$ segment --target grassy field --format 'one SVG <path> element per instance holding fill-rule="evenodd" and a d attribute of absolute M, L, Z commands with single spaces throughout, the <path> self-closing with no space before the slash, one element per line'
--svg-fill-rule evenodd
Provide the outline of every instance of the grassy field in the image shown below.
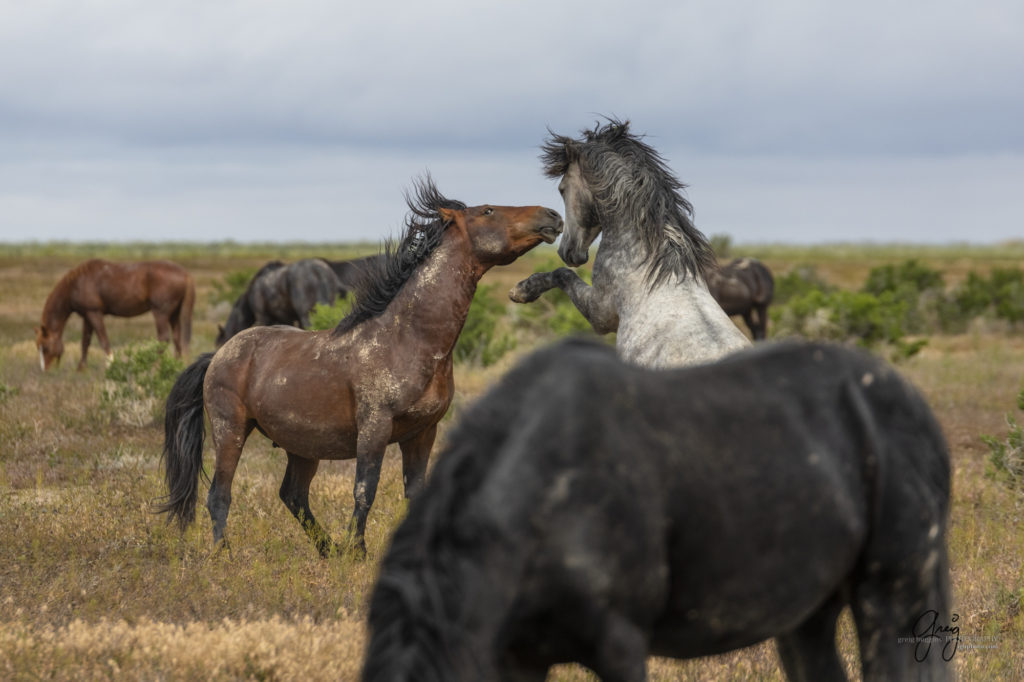
<path fill-rule="evenodd" d="M 366 602 L 390 533 L 404 513 L 399 453 L 389 451 L 367 531 L 368 561 L 320 560 L 277 496 L 286 458 L 257 435 L 249 440 L 236 477 L 229 527 L 233 551 L 213 554 L 206 516 L 182 535 L 151 512 L 153 500 L 163 494 L 159 460 L 163 434 L 157 426 L 127 427 L 102 409 L 103 357 L 95 342 L 87 370 L 75 373 L 81 322 L 69 322 L 63 366 L 44 375 L 38 368 L 32 333 L 48 291 L 66 269 L 92 255 L 117 259 L 172 258 L 194 272 L 199 290 L 192 352 L 208 351 L 226 310 L 208 304 L 213 284 L 228 271 L 256 267 L 271 258 L 295 259 L 312 255 L 343 258 L 375 251 L 368 245 L 179 245 L 175 244 L 5 245 L 0 250 L 0 679 L 257 679 L 356 680 L 362 656 Z M 955 660 L 962 680 L 1024 679 L 1024 534 L 1019 530 L 1024 497 L 986 474 L 987 450 L 981 434 L 1002 436 L 1024 379 L 1024 337 L 1017 331 L 992 331 L 979 324 L 971 334 L 937 337 L 899 368 L 928 395 L 953 450 L 954 492 L 950 543 L 955 603 L 963 639 Z M 799 248 L 770 245 L 732 248 L 736 255 L 757 255 L 779 274 L 799 264 L 814 264 L 822 278 L 844 287 L 859 286 L 870 267 L 914 257 L 957 281 L 968 272 L 1024 263 L 1024 244 L 996 247 L 912 247 L 855 245 Z M 783 680 L 770 644 L 719 657 L 685 662 L 651 660 L 652 680 Z M 324 462 L 312 486 L 311 503 L 326 527 L 339 537 L 352 510 L 353 462 Z M 494 367 L 457 367 L 457 398 L 440 438 L 465 406 L 534 345 L 528 338 Z M 153 337 L 151 316 L 107 320 L 115 349 Z M 501 292 L 554 254 L 545 248 L 484 277 Z M 856 670 L 857 654 L 851 622 L 845 616 L 838 640 L 851 673 Z M 589 674 L 576 666 L 562 666 L 551 673 L 551 680 L 588 680 Z"/>

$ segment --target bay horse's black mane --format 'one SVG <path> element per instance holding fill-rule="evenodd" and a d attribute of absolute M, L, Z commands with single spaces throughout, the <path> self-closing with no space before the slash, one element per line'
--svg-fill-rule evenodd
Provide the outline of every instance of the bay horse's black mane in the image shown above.
<path fill-rule="evenodd" d="M 715 256 L 704 234 L 693 224 L 693 205 L 681 194 L 687 186 L 676 178 L 658 152 L 629 130 L 629 122 L 608 118 L 605 124 L 596 124 L 594 130 L 581 130 L 581 140 L 556 134 L 549 129 L 549 139 L 540 147 L 544 174 L 553 179 L 563 177 L 572 163 L 578 163 L 581 172 L 603 211 L 632 224 L 651 258 L 648 280 L 652 287 L 673 275 L 706 278 L 706 273 L 716 266 Z"/>
<path fill-rule="evenodd" d="M 361 323 L 382 313 L 417 269 L 440 244 L 448 223 L 443 220 L 439 212 L 442 208 L 461 210 L 467 208 L 464 203 L 444 197 L 439 191 L 428 173 L 423 179 L 414 180 L 413 194 L 406 192 L 405 199 L 410 211 L 404 233 L 397 243 L 389 239 L 383 244 L 380 258 L 368 260 L 353 283 L 355 302 L 349 314 L 341 320 L 333 332 L 337 335 L 343 334 Z"/>

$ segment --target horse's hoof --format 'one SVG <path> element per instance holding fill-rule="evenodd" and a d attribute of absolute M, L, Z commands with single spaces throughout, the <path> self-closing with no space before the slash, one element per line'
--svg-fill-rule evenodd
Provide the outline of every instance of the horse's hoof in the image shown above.
<path fill-rule="evenodd" d="M 526 280 L 520 282 L 509 291 L 509 297 L 513 302 L 520 303 L 528 303 L 537 299 L 540 294 L 534 294 L 528 290 L 529 289 L 525 286 Z"/>

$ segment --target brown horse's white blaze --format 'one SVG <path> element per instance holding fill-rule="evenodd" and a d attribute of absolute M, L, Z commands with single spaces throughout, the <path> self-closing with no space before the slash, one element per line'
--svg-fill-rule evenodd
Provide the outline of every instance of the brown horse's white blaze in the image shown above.
<path fill-rule="evenodd" d="M 216 451 L 216 462 L 207 505 L 213 521 L 215 542 L 223 539 L 234 474 L 245 440 L 255 428 L 288 453 L 288 463 L 280 495 L 324 557 L 337 549 L 316 520 L 308 506 L 308 488 L 321 459 L 356 459 L 355 508 L 348 532 L 357 552 L 365 552 L 364 534 L 367 515 L 374 500 L 386 444 L 397 441 L 401 448 L 406 496 L 414 494 L 422 485 L 437 425 L 450 404 L 454 390 L 452 354 L 479 280 L 490 267 L 509 263 L 541 242 L 552 243 L 562 229 L 562 219 L 556 211 L 542 207 L 464 206 L 441 197 L 430 183 L 420 187 L 420 196 L 436 199 L 434 206 L 411 206 L 416 215 L 433 214 L 433 222 L 427 226 L 414 222 L 394 257 L 422 248 L 424 255 L 383 308 L 355 324 L 344 321 L 336 330 L 305 332 L 279 327 L 255 327 L 232 337 L 209 361 L 201 391 Z M 171 501 L 163 508 L 187 522 L 196 501 L 174 504 L 175 486 L 171 484 Z M 179 455 L 172 449 L 178 428 L 170 417 L 167 434 L 168 470 Z M 184 388 L 168 398 L 168 415 L 175 415 L 172 403 Z"/>
<path fill-rule="evenodd" d="M 44 371 L 60 361 L 64 348 L 62 337 L 67 320 L 74 313 L 80 315 L 83 321 L 81 344 L 82 353 L 78 369 L 84 369 L 93 332 L 95 332 L 106 355 L 111 356 L 110 345 L 103 320 L 104 314 L 130 318 L 151 311 L 156 324 L 158 340 L 173 341 L 178 356 L 187 356 L 191 333 L 191 320 L 195 297 L 194 283 L 190 274 L 179 265 L 166 261 L 147 261 L 135 263 L 119 263 L 96 259 L 92 259 L 77 266 L 64 275 L 48 296 L 43 309 L 41 323 L 34 331 L 41 367 Z"/>

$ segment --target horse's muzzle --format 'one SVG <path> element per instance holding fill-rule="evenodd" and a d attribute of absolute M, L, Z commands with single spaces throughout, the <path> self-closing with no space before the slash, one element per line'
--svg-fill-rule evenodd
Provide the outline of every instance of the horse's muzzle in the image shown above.
<path fill-rule="evenodd" d="M 548 244 L 554 243 L 563 230 L 564 222 L 560 214 L 552 209 L 547 209 L 551 222 L 540 226 L 537 231 L 541 238 Z"/>

